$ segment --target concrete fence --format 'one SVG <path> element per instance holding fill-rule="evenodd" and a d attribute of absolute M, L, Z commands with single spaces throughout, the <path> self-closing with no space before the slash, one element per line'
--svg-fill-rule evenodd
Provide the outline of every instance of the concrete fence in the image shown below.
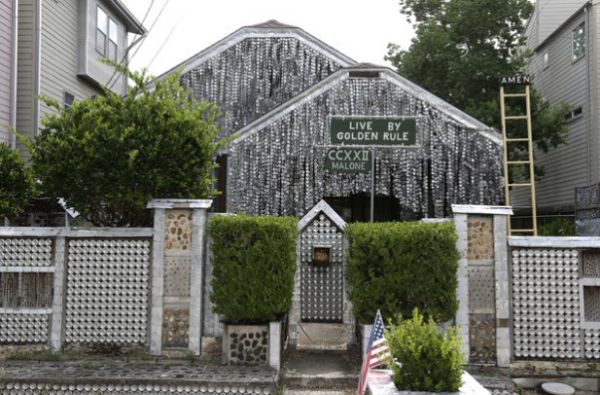
<path fill-rule="evenodd" d="M 16 228 L 6 227 L 0 229 L 0 342 L 17 344 L 28 343 L 47 343 L 58 350 L 66 343 L 91 342 L 95 343 L 144 344 L 147 339 L 147 318 L 152 229 L 88 229 L 84 230 L 57 228 Z"/>
<path fill-rule="evenodd" d="M 0 344 L 47 344 L 56 351 L 69 344 L 98 344 L 139 345 L 149 348 L 152 354 L 160 355 L 164 347 L 185 347 L 198 356 L 201 352 L 204 260 L 206 210 L 211 204 L 210 200 L 154 200 L 147 206 L 154 210 L 154 228 L 102 228 L 80 229 L 56 228 L 0 227 Z"/>
<path fill-rule="evenodd" d="M 513 350 L 515 359 L 593 360 L 600 359 L 600 237 L 510 237 L 508 241 L 510 246 L 511 288 Z"/>
<path fill-rule="evenodd" d="M 459 309 L 456 320 L 463 342 L 463 349 L 470 362 L 476 364 L 507 366 L 516 360 L 542 360 L 571 361 L 600 359 L 600 237 L 508 237 L 507 232 L 507 221 L 512 209 L 504 207 L 465 206 L 454 205 L 453 210 L 458 239 L 457 248 L 461 254 L 458 275 L 458 291 Z"/>
<path fill-rule="evenodd" d="M 92 229 L 0 227 L 0 344 L 46 344 L 57 350 L 71 344 L 99 344 L 140 345 L 156 355 L 162 354 L 164 348 L 184 348 L 197 355 L 210 349 L 219 350 L 216 338 L 222 336 L 223 328 L 218 316 L 213 313 L 209 298 L 212 261 L 206 233 L 208 200 L 154 200 L 147 206 L 154 210 L 154 228 Z M 600 237 L 507 237 L 507 220 L 512 211 L 507 207 L 469 206 L 454 205 L 454 220 L 458 236 L 457 248 L 461 255 L 458 271 L 458 291 L 459 309 L 455 320 L 463 340 L 463 349 L 470 363 L 505 366 L 518 359 L 600 360 Z"/>

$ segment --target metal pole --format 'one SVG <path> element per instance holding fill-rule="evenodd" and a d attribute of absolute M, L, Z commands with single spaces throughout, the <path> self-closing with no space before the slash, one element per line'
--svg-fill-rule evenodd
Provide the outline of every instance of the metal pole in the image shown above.
<path fill-rule="evenodd" d="M 371 188 L 370 209 L 370 222 L 374 222 L 374 218 L 375 196 L 375 148 L 371 148 L 371 157 L 372 155 L 371 162 Z"/>

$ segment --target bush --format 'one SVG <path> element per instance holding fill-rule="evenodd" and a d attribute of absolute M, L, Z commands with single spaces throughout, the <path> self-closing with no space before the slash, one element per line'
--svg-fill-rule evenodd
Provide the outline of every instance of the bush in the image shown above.
<path fill-rule="evenodd" d="M 440 333 L 435 323 L 431 317 L 426 321 L 416 308 L 410 320 L 403 320 L 399 317 L 397 325 L 391 325 L 385 334 L 392 356 L 398 364 L 392 364 L 394 385 L 400 390 L 435 392 L 457 392 L 461 385 L 462 367 L 464 359 L 460 349 L 460 339 L 455 328 L 450 328 L 447 335 Z"/>
<path fill-rule="evenodd" d="M 456 249 L 457 236 L 452 222 L 430 224 L 414 222 L 404 223 L 363 223 L 349 224 L 347 228 L 349 247 L 348 278 L 351 290 L 350 295 L 355 315 L 361 323 L 372 323 L 378 308 L 384 317 L 391 318 L 399 313 L 408 318 L 416 307 L 439 322 L 444 322 L 454 317 L 458 307 L 456 296 L 457 281 L 456 277 L 459 255 Z"/>
<path fill-rule="evenodd" d="M 215 167 L 213 158 L 220 144 L 214 142 L 219 130 L 216 123 L 219 113 L 215 105 L 190 99 L 186 91 L 180 86 L 177 73 L 160 80 L 152 79 L 142 74 L 123 71 L 134 83 L 125 97 L 104 88 L 104 94 L 96 97 L 74 102 L 68 110 L 45 97 L 44 102 L 56 110 L 56 114 L 45 117 L 41 131 L 31 147 L 33 168 L 41 183 L 43 192 L 52 199 L 62 197 L 88 221 L 97 226 L 152 226 L 152 212 L 145 207 L 152 198 L 212 198 L 213 171 Z"/>
<path fill-rule="evenodd" d="M 11 220 L 19 216 L 28 206 L 34 195 L 34 181 L 29 169 L 25 165 L 23 160 L 18 153 L 3 143 L 0 143 L 0 181 L 0 226 L 3 225 L 3 218 Z"/>
<path fill-rule="evenodd" d="M 539 232 L 538 232 L 540 236 L 576 236 L 575 225 L 571 222 L 563 218 L 558 218 L 539 227 Z"/>
<path fill-rule="evenodd" d="M 208 223 L 208 233 L 212 239 L 213 269 L 211 301 L 214 305 L 214 312 L 225 316 L 228 322 L 242 324 L 252 324 L 269 322 L 280 318 L 291 309 L 296 263 L 296 233 L 297 219 L 289 217 L 241 216 L 214 216 Z"/>

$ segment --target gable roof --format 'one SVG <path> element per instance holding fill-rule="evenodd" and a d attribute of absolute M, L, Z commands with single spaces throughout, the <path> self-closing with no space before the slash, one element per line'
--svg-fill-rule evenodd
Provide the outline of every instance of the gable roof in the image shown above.
<path fill-rule="evenodd" d="M 321 200 L 298 222 L 298 231 L 301 232 L 311 223 L 313 219 L 317 217 L 320 213 L 324 213 L 339 229 L 344 230 L 346 225 L 346 223 L 325 200 Z"/>
<path fill-rule="evenodd" d="M 292 37 L 297 39 L 318 52 L 336 61 L 344 67 L 352 65 L 356 63 L 355 61 L 341 52 L 330 46 L 298 27 L 281 23 L 275 20 L 270 20 L 262 23 L 241 28 L 162 74 L 157 78 L 162 78 L 178 69 L 182 68 L 182 75 L 213 57 L 242 41 L 248 38 L 281 37 Z"/>
<path fill-rule="evenodd" d="M 297 95 L 288 101 L 272 110 L 263 116 L 245 126 L 233 135 L 230 144 L 235 144 L 260 131 L 266 124 L 276 121 L 305 103 L 327 91 L 337 84 L 349 78 L 351 71 L 370 72 L 378 72 L 380 77 L 396 85 L 408 93 L 437 109 L 449 117 L 469 128 L 475 130 L 480 134 L 498 145 L 502 145 L 502 137 L 495 129 L 486 125 L 421 87 L 405 78 L 387 67 L 374 65 L 366 63 L 362 63 L 341 69 L 325 79 Z"/>

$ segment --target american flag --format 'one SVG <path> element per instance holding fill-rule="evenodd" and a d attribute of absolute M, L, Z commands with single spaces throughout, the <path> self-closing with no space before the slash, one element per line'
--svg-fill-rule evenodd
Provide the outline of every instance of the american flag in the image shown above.
<path fill-rule="evenodd" d="M 368 343 L 367 352 L 363 360 L 357 392 L 358 395 L 363 395 L 366 389 L 369 370 L 387 363 L 387 362 L 391 360 L 391 356 L 387 342 L 384 336 L 384 326 L 382 317 L 380 312 L 378 309 L 375 319 L 372 332 Z"/>

